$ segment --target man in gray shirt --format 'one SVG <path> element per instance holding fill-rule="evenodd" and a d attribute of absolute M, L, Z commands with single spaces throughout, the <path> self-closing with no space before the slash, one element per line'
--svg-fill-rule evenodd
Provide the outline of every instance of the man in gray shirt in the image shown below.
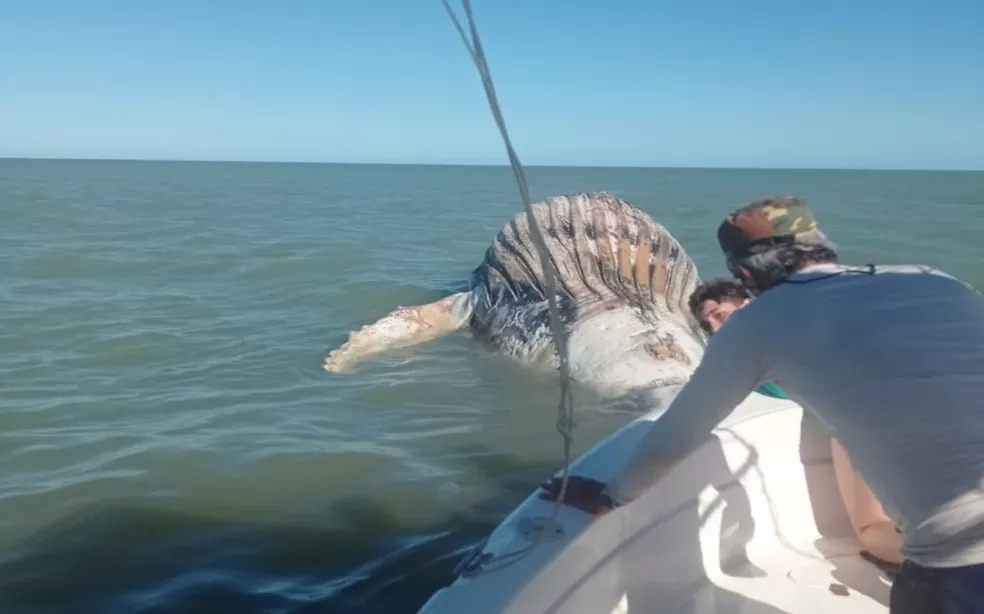
<path fill-rule="evenodd" d="M 596 514 L 631 501 L 702 443 L 712 429 L 760 384 L 773 380 L 794 400 L 826 425 L 902 532 L 904 565 L 893 586 L 890 612 L 984 613 L 984 297 L 964 283 L 940 271 L 920 266 L 843 267 L 806 205 L 797 198 L 775 198 L 752 203 L 727 216 L 717 234 L 730 271 L 758 298 L 729 318 L 710 342 L 690 381 L 634 450 L 625 472 L 609 485 L 582 477 L 571 478 L 565 503 Z M 558 496 L 557 480 L 544 484 L 547 500 Z"/>

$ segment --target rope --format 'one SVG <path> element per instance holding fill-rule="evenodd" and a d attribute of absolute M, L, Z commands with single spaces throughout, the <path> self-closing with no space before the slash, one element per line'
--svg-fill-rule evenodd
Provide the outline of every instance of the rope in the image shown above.
<path fill-rule="evenodd" d="M 468 22 L 470 38 L 447 0 L 441 0 L 445 7 L 475 64 L 482 79 L 489 105 L 502 137 L 526 212 L 532 232 L 533 242 L 538 253 L 544 277 L 549 310 L 549 317 L 554 341 L 559 359 L 560 385 L 560 395 L 556 428 L 563 438 L 565 460 L 560 491 L 547 522 L 551 523 L 556 517 L 566 493 L 572 456 L 574 417 L 574 408 L 571 387 L 568 346 L 568 338 L 561 319 L 557 300 L 556 275 L 551 258 L 533 211 L 524 170 L 510 140 L 475 23 L 469 0 L 460 0 Z"/>

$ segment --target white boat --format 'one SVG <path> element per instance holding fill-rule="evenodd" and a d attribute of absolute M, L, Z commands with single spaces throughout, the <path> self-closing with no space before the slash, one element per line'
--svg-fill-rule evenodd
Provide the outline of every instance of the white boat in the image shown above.
<path fill-rule="evenodd" d="M 752 393 L 703 445 L 637 501 L 597 518 L 563 505 L 552 528 L 538 532 L 539 522 L 549 516 L 555 504 L 540 500 L 535 492 L 515 509 L 461 565 L 453 584 L 436 592 L 419 612 L 425 614 L 634 614 L 638 613 L 789 614 L 871 614 L 887 612 L 890 580 L 882 570 L 861 557 L 837 491 L 826 436 L 796 403 Z M 620 471 L 635 443 L 657 417 L 656 413 L 639 417 L 590 450 L 572 465 L 572 473 L 608 481 Z M 801 438 L 821 453 L 815 463 L 801 456 Z"/>

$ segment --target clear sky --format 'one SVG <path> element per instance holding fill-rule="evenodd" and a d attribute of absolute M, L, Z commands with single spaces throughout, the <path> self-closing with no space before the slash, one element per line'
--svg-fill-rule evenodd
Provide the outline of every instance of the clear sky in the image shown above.
<path fill-rule="evenodd" d="M 984 169 L 984 0 L 472 0 L 513 140 L 525 164 L 585 165 Z M 506 158 L 477 74 L 439 0 L 0 0 L 0 156 L 501 164 Z"/>

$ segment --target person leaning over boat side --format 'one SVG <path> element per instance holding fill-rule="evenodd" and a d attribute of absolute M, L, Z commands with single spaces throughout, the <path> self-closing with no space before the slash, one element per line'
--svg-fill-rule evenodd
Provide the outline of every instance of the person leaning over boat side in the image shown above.
<path fill-rule="evenodd" d="M 857 540 L 867 555 L 883 566 L 887 563 L 896 565 L 902 562 L 901 539 L 894 522 L 886 515 L 883 508 L 860 475 L 853 470 L 849 457 L 836 439 L 830 438 L 831 454 L 835 477 L 840 495 Z M 752 299 L 751 294 L 739 283 L 726 280 L 700 284 L 689 298 L 689 307 L 692 314 L 704 331 L 712 337 L 735 311 L 748 305 Z M 773 382 L 765 382 L 756 390 L 761 394 L 776 398 L 789 399 L 788 395 Z"/>
<path fill-rule="evenodd" d="M 704 442 L 713 428 L 762 382 L 775 381 L 802 407 L 817 417 L 844 447 L 859 472 L 901 530 L 904 561 L 891 589 L 890 612 L 984 613 L 984 381 L 984 295 L 944 272 L 924 266 L 843 266 L 806 205 L 799 198 L 779 197 L 751 203 L 731 213 L 718 228 L 718 240 L 730 271 L 756 297 L 713 336 L 691 378 L 635 448 L 623 473 L 609 485 L 581 476 L 570 479 L 565 504 L 597 514 L 630 502 Z M 560 480 L 554 478 L 543 485 L 545 500 L 557 498 Z"/>
<path fill-rule="evenodd" d="M 688 302 L 691 313 L 701 328 L 711 337 L 719 329 L 733 312 L 747 305 L 751 300 L 751 295 L 740 283 L 724 280 L 700 284 L 690 296 Z M 761 394 L 775 398 L 788 399 L 788 395 L 773 382 L 765 382 L 756 390 Z"/>

